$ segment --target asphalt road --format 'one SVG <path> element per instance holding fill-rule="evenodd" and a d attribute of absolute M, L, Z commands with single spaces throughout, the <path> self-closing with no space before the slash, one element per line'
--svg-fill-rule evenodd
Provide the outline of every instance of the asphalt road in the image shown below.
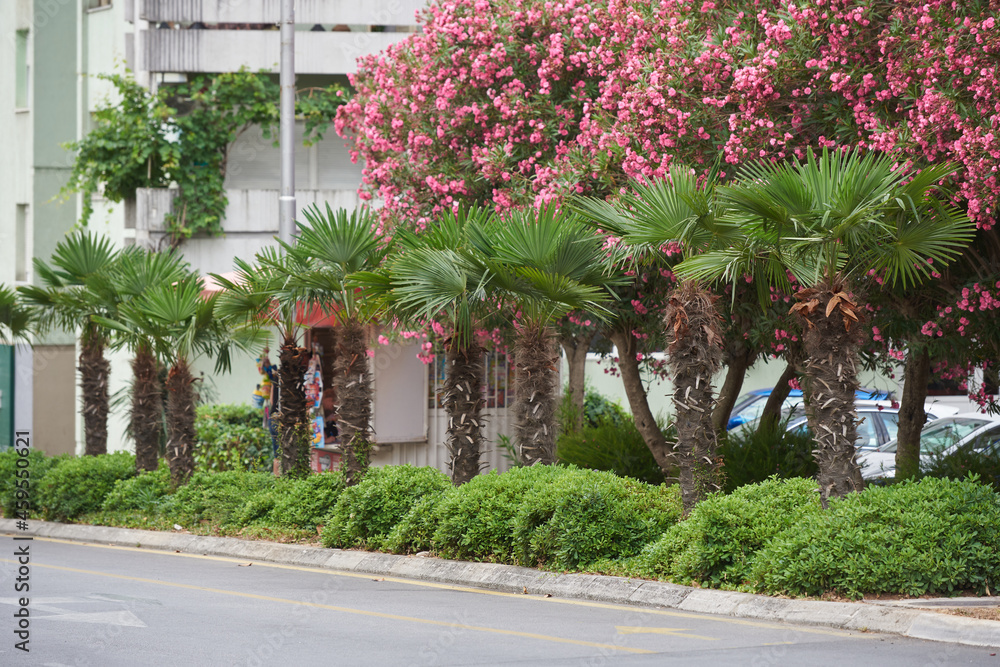
<path fill-rule="evenodd" d="M 76 543 L 40 538 L 27 542 L 3 538 L 0 558 L 0 665 L 98 666 L 137 665 L 593 665 L 960 665 L 1000 665 L 994 650 L 880 635 L 689 613 L 503 593 L 438 584 L 200 555 Z M 20 597 L 29 595 L 29 653 L 15 649 Z M 30 554 L 29 593 L 15 591 L 20 566 L 14 552 L 26 544 Z"/>

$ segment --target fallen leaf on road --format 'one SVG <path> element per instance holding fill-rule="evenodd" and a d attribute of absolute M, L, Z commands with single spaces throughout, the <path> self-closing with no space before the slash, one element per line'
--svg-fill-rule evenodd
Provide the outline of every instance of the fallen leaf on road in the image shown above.
<path fill-rule="evenodd" d="M 252 566 L 252 563 L 249 563 L 245 565 L 243 564 L 238 564 L 238 566 L 243 567 L 248 567 Z"/>
<path fill-rule="evenodd" d="M 526 587 L 523 587 L 523 593 L 521 594 L 527 594 L 528 592 Z"/>

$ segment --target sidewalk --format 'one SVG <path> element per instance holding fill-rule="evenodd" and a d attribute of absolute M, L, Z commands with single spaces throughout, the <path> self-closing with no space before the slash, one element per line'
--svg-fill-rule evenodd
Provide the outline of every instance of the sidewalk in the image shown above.
<path fill-rule="evenodd" d="M 670 608 L 691 612 L 721 614 L 759 620 L 810 624 L 846 630 L 888 633 L 929 640 L 1000 648 L 1000 622 L 941 614 L 912 607 L 964 606 L 974 599 L 912 600 L 889 603 L 844 602 L 786 599 L 743 593 L 694 588 L 662 582 L 599 575 L 554 573 L 516 566 L 443 560 L 434 558 L 331 549 L 229 538 L 96 526 L 30 521 L 28 531 L 16 531 L 14 519 L 0 519 L 0 533 L 34 536 L 256 560 L 478 587 L 506 592 L 556 596 L 620 604 Z M 996 603 L 997 598 L 975 599 L 985 603 Z"/>

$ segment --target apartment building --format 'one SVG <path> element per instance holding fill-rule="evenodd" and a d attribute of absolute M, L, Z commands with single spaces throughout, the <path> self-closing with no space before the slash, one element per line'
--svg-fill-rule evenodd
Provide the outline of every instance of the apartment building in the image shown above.
<path fill-rule="evenodd" d="M 0 109 L 0 225 L 0 281 L 13 284 L 33 281 L 31 257 L 48 258 L 59 239 L 77 224 L 82 204 L 78 195 L 60 198 L 74 158 L 62 145 L 84 136 L 91 126 L 91 113 L 112 93 L 108 84 L 93 75 L 130 69 L 139 83 L 153 89 L 197 75 L 248 69 L 278 72 L 280 52 L 280 0 L 3 0 L 0 9 Z M 8 417 L 12 428 L 32 430 L 35 446 L 52 453 L 83 452 L 76 370 L 76 341 L 72 332 L 51 333 L 32 349 L 0 348 L 0 432 Z M 359 56 L 380 51 L 416 30 L 415 16 L 423 0 L 295 0 L 297 89 L 346 82 Z M 375 432 L 381 446 L 375 461 L 445 467 L 445 419 L 434 394 L 442 369 L 421 364 L 414 346 L 380 348 L 372 362 L 375 379 Z M 191 238 L 180 247 L 186 258 L 200 273 L 231 271 L 233 257 L 250 258 L 278 234 L 279 150 L 252 128 L 231 149 L 226 174 L 228 205 L 222 236 Z M 351 163 L 345 144 L 331 129 L 325 140 L 307 148 L 296 143 L 297 210 L 315 202 L 350 208 L 357 206 L 362 165 Z M 162 245 L 165 235 L 164 217 L 171 211 L 175 191 L 148 188 L 121 206 L 98 200 L 89 228 L 106 233 L 118 244 Z M 209 363 L 204 363 L 206 390 L 216 402 L 249 402 L 257 376 L 253 360 L 248 358 L 228 376 L 211 376 Z M 489 381 L 495 415 L 491 421 L 491 437 L 505 430 L 509 370 L 504 359 L 493 358 Z M 131 375 L 126 354 L 112 358 L 112 391 L 122 390 Z M 109 447 L 126 447 L 124 410 L 117 410 L 109 426 Z M 506 460 L 496 451 L 486 457 L 492 466 L 506 468 Z M 321 345 L 325 333 L 317 330 L 311 341 Z"/>

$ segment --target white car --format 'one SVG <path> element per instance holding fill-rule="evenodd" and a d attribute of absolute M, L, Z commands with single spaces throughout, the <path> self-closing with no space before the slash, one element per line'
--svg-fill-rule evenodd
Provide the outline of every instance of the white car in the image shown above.
<path fill-rule="evenodd" d="M 963 413 L 929 422 L 924 427 L 920 436 L 920 451 L 921 465 L 927 465 L 935 455 L 945 456 L 970 443 L 975 443 L 976 451 L 986 451 L 1000 447 L 1000 417 L 983 415 L 976 413 Z M 895 461 L 897 440 L 893 439 L 875 450 L 864 453 L 858 458 L 864 479 L 894 478 L 895 474 Z"/>

